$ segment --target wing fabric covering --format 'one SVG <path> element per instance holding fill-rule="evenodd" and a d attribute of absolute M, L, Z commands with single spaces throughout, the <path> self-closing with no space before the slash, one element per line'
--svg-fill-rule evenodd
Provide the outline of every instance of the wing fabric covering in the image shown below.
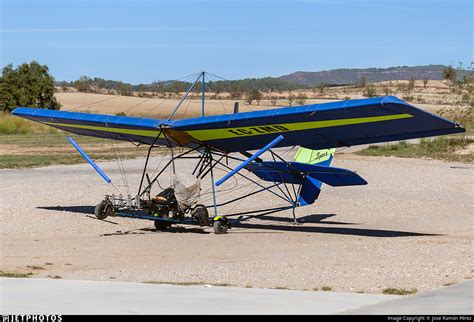
<path fill-rule="evenodd" d="M 314 150 L 417 138 L 464 132 L 465 130 L 456 124 L 421 110 L 393 96 L 376 98 L 352 100 L 277 109 L 176 120 L 166 120 L 60 111 L 20 107 L 15 109 L 12 114 L 77 134 L 91 136 L 150 144 L 154 141 L 161 128 L 166 128 L 169 133 L 166 138 L 172 138 L 173 144 L 191 147 L 201 144 L 229 153 L 257 150 L 283 133 L 285 138 L 276 147 L 302 146 Z M 156 141 L 156 145 L 168 145 L 163 135 Z"/>
<path fill-rule="evenodd" d="M 15 109 L 12 114 L 18 116 L 79 135 L 98 137 L 107 139 L 128 141 L 146 144 L 152 144 L 156 137 L 160 132 L 160 126 L 167 123 L 165 120 L 119 116 L 75 112 L 59 111 L 31 108 L 25 108 L 21 107 Z M 163 136 L 155 143 L 165 145 L 166 141 Z"/>
<path fill-rule="evenodd" d="M 416 138 L 464 132 L 465 130 L 456 124 L 421 110 L 393 96 L 386 96 L 377 98 L 352 100 L 294 107 L 289 107 L 267 110 L 181 120 L 177 120 L 171 125 L 173 129 L 186 132 L 196 140 L 201 141 L 218 149 L 228 152 L 236 152 L 257 150 L 281 134 L 286 138 L 274 147 L 295 146 L 301 146 L 315 150 Z"/>

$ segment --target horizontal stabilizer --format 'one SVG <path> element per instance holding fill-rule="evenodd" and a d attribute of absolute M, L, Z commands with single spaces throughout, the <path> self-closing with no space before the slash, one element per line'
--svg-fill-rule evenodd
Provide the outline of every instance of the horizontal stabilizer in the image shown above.
<path fill-rule="evenodd" d="M 300 184 L 304 183 L 305 177 L 309 176 L 331 186 L 340 186 L 363 185 L 368 183 L 356 173 L 346 169 L 319 165 L 313 165 L 296 162 L 291 162 L 287 163 L 281 162 L 270 162 L 265 162 L 248 164 L 245 168 L 263 180 L 267 181 Z"/>

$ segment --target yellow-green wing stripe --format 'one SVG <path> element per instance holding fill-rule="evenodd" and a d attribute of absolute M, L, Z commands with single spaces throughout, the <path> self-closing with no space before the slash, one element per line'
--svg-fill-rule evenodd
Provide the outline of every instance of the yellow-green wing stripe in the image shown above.
<path fill-rule="evenodd" d="M 156 137 L 160 130 L 142 130 L 134 129 L 116 128 L 101 126 L 84 125 L 72 124 L 63 123 L 45 122 L 41 122 L 48 125 L 65 127 L 81 129 L 94 130 L 113 133 L 126 134 L 141 136 L 152 137 Z"/>
<path fill-rule="evenodd" d="M 299 131 L 304 130 L 350 125 L 368 123 L 410 118 L 414 116 L 408 114 L 398 114 L 392 115 L 371 117 L 353 118 L 333 120 L 315 121 L 310 122 L 290 123 L 277 124 L 232 128 L 211 129 L 205 130 L 191 130 L 186 132 L 197 140 L 203 141 L 221 139 L 233 138 L 241 136 L 249 136 L 262 135 L 281 132 Z"/>

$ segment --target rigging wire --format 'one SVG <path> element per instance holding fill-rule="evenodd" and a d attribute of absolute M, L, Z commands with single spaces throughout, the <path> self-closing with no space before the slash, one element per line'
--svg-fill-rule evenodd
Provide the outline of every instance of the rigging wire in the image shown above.
<path fill-rule="evenodd" d="M 224 114 L 228 114 L 226 109 L 221 99 L 219 99 L 221 98 L 217 99 L 222 107 L 222 108 L 224 112 Z M 212 77 L 213 74 L 209 74 L 208 72 L 208 76 L 211 80 L 212 81 L 216 81 L 216 79 L 213 75 Z"/>
<path fill-rule="evenodd" d="M 127 176 L 124 165 L 123 164 L 123 158 L 119 148 L 117 142 L 114 142 L 114 146 L 117 152 L 116 157 L 118 154 L 118 164 L 121 172 L 123 173 L 122 176 L 126 190 L 128 195 L 131 195 L 129 185 Z"/>
<path fill-rule="evenodd" d="M 182 118 L 184 118 L 185 115 L 188 110 L 189 107 L 192 100 L 190 99 L 189 98 L 188 103 L 181 117 Z"/>
<path fill-rule="evenodd" d="M 77 107 L 66 110 L 63 110 L 69 112 L 81 108 L 94 105 L 99 103 L 112 100 L 117 98 L 122 97 L 122 95 L 118 95 L 110 98 L 100 100 L 92 103 L 88 103 Z"/>
<path fill-rule="evenodd" d="M 153 98 L 148 98 L 140 102 L 139 103 L 132 106 L 128 108 L 121 112 L 124 113 L 125 113 L 138 106 L 145 103 L 146 102 L 152 99 Z"/>
<path fill-rule="evenodd" d="M 152 106 L 152 108 L 147 112 L 143 115 L 145 117 L 150 115 L 152 111 L 153 111 L 160 106 L 167 100 L 169 99 L 165 97 L 165 98 L 162 99 L 159 103 L 154 106 Z"/>
<path fill-rule="evenodd" d="M 192 82 L 192 84 L 187 90 L 185 94 L 180 100 L 178 103 L 173 109 L 171 113 L 168 117 L 167 120 L 170 121 L 176 113 L 181 105 L 188 97 L 189 93 L 191 93 L 191 92 L 196 84 L 197 84 L 202 75 L 202 73 L 200 73 L 198 77 Z"/>
<path fill-rule="evenodd" d="M 223 81 L 231 82 L 231 80 L 225 78 L 211 73 L 206 73 L 209 75 L 219 79 Z M 248 108 L 251 112 L 255 111 L 251 106 L 249 103 Z M 241 99 L 239 99 L 239 104 L 242 103 L 246 104 L 245 103 L 245 100 Z"/>

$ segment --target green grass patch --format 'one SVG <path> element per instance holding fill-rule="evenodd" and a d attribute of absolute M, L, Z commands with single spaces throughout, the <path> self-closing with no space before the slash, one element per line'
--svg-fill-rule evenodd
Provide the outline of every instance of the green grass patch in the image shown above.
<path fill-rule="evenodd" d="M 419 144 L 410 144 L 405 141 L 402 141 L 396 144 L 372 145 L 365 149 L 355 153 L 359 155 L 370 156 L 392 156 L 408 158 L 423 158 L 438 159 L 450 161 L 470 162 L 474 161 L 474 154 L 471 152 L 463 152 L 470 144 L 474 143 L 474 139 L 464 136 L 458 136 L 454 137 L 437 137 L 433 139 L 421 139 Z"/>
<path fill-rule="evenodd" d="M 84 163 L 85 161 L 81 156 L 77 155 L 77 156 L 69 154 L 55 154 L 51 155 L 0 155 L 0 168 L 6 169 L 15 168 L 21 168 L 38 167 L 50 165 L 55 164 L 69 164 Z M 116 157 L 109 155 L 94 154 L 90 156 L 95 160 L 110 160 Z"/>
<path fill-rule="evenodd" d="M 159 281 L 147 281 L 143 283 L 145 283 L 149 284 L 168 285 L 188 286 L 197 286 L 208 285 L 224 287 L 228 287 L 233 286 L 233 285 L 226 283 L 216 283 L 196 282 L 179 282 Z"/>
<path fill-rule="evenodd" d="M 0 113 L 0 134 L 8 135 L 29 134 L 45 134 L 60 133 L 57 129 L 49 126 L 43 125 L 39 123 L 27 120 L 26 119 L 11 115 L 7 113 Z"/>
<path fill-rule="evenodd" d="M 415 288 L 408 289 L 402 288 L 384 288 L 382 292 L 383 294 L 394 295 L 408 295 L 416 293 L 418 290 Z"/>
<path fill-rule="evenodd" d="M 64 134 L 66 133 L 55 132 L 57 133 L 44 133 L 36 134 L 32 133 L 12 135 L 0 135 L 0 144 L 5 145 L 15 145 L 28 147 L 29 146 L 54 147 L 60 146 L 71 145 L 67 140 L 66 135 L 72 137 L 80 144 L 102 143 L 106 143 L 110 144 L 114 141 L 93 137 L 79 136 L 75 134 L 70 133 Z"/>
<path fill-rule="evenodd" d="M 322 286 L 321 290 L 324 291 L 332 291 L 332 287 L 330 286 Z"/>
<path fill-rule="evenodd" d="M 470 106 L 466 106 L 464 107 L 453 107 L 443 108 L 437 111 L 436 110 L 436 114 L 442 117 L 458 124 L 465 128 L 468 135 L 474 135 L 474 107 Z"/>
<path fill-rule="evenodd" d="M 0 277 L 15 278 L 27 278 L 32 275 L 34 275 L 30 272 L 26 273 L 12 272 L 4 271 L 0 271 Z"/>
<path fill-rule="evenodd" d="M 49 278 L 54 279 L 62 279 L 62 277 L 58 275 L 48 275 Z"/>
<path fill-rule="evenodd" d="M 45 270 L 45 268 L 40 266 L 25 266 L 29 269 L 34 270 Z"/>
<path fill-rule="evenodd" d="M 162 284 L 169 285 L 187 286 L 191 286 L 204 285 L 208 283 L 200 282 L 175 282 L 157 281 L 147 281 L 143 283 L 152 284 L 164 285 Z"/>
<path fill-rule="evenodd" d="M 0 135 L 0 168 L 6 169 L 17 168 L 25 168 L 46 166 L 56 164 L 74 164 L 86 162 L 68 141 L 64 133 L 55 133 L 51 134 L 34 134 L 12 135 Z M 68 133 L 88 154 L 94 161 L 103 161 L 116 160 L 119 155 L 121 159 L 127 159 L 146 156 L 148 146 L 143 146 L 137 147 L 130 143 L 126 142 L 122 142 L 118 143 L 114 141 L 99 138 L 80 136 Z M 162 154 L 164 149 L 154 149 L 152 155 Z"/>

